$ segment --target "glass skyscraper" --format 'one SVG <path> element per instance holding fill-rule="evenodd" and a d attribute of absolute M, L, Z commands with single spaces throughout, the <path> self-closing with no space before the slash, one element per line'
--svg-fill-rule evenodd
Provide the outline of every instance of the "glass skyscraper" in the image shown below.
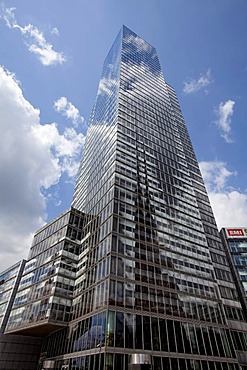
<path fill-rule="evenodd" d="M 247 368 L 247 327 L 240 302 L 236 293 L 236 287 L 223 248 L 188 133 L 174 89 L 165 82 L 155 48 L 124 26 L 117 37 L 104 63 L 96 100 L 92 111 L 85 146 L 71 207 L 81 212 L 80 242 L 77 237 L 76 246 L 73 253 L 73 274 L 71 273 L 69 301 L 60 309 L 66 313 L 59 329 L 58 317 L 53 329 L 49 326 L 42 352 L 42 369 L 73 369 L 73 370 L 233 370 Z M 10 324 L 13 332 L 18 331 L 13 314 Z M 66 298 L 66 289 L 57 295 L 56 303 L 60 308 L 58 295 L 61 293 L 61 301 Z M 37 324 L 26 322 L 30 334 Z M 51 303 L 49 314 L 51 318 L 54 316 Z M 49 325 L 49 318 L 45 315 L 46 325 Z M 234 317 L 228 313 L 234 312 Z"/>

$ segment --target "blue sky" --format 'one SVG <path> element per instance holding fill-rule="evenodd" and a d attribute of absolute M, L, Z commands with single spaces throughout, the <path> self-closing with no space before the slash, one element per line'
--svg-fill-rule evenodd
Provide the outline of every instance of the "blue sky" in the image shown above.
<path fill-rule="evenodd" d="M 28 0 L 21 2 L 9 0 L 1 3 L 0 18 L 0 186 L 0 215 L 1 251 L 0 270 L 5 269 L 18 259 L 27 257 L 33 233 L 47 221 L 51 220 L 70 206 L 77 167 L 84 141 L 88 119 L 96 94 L 103 62 L 120 28 L 124 24 L 151 44 L 156 47 L 166 81 L 175 88 L 197 157 L 201 167 L 219 228 L 226 226 L 247 226 L 247 173 L 246 169 L 247 109 L 247 39 L 247 2 L 243 0 L 92 0 L 88 2 L 81 0 L 58 0 L 37 2 Z"/>

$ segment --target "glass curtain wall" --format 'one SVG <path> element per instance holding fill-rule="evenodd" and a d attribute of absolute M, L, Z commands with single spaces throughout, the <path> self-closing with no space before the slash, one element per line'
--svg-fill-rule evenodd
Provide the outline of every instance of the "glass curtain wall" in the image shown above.
<path fill-rule="evenodd" d="M 220 240 L 212 212 L 193 150 L 174 90 L 165 83 L 155 48 L 124 26 L 105 61 L 94 108 L 92 112 L 82 161 L 80 167 L 72 206 L 85 213 L 80 252 L 77 268 L 71 320 L 66 337 L 63 330 L 48 337 L 44 351 L 46 358 L 55 358 L 55 368 L 88 369 L 93 370 L 150 369 L 157 370 L 240 369 L 237 354 L 246 350 L 246 331 L 239 329 L 244 320 L 231 273 Z M 236 323 L 229 328 L 229 317 L 224 305 L 239 313 Z M 222 291 L 228 296 L 223 298 Z"/>
<path fill-rule="evenodd" d="M 42 337 L 62 327 L 66 327 L 71 318 L 71 310 L 75 280 L 76 270 L 80 248 L 82 222 L 84 215 L 80 212 L 72 208 L 61 215 L 50 223 L 46 225 L 36 233 L 29 255 L 28 260 L 25 266 L 15 298 L 6 329 L 8 333 L 13 332 L 21 334 L 38 336 Z"/>

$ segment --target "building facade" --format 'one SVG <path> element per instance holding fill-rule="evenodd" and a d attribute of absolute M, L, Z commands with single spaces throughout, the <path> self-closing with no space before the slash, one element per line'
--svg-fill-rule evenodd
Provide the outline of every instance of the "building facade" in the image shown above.
<path fill-rule="evenodd" d="M 66 327 L 71 318 L 71 309 L 78 257 L 80 246 L 83 214 L 72 208 L 64 213 L 42 228 L 35 234 L 26 265 L 25 266 L 19 286 L 9 318 L 6 330 L 9 333 L 13 333 L 17 330 L 19 334 L 43 337 L 48 335 L 52 332 L 62 328 Z"/>
<path fill-rule="evenodd" d="M 240 300 L 242 304 L 243 310 L 247 320 L 247 228 L 235 227 L 233 228 L 223 228 L 220 233 L 224 247 L 225 247 L 226 255 L 228 259 L 237 288 Z"/>
<path fill-rule="evenodd" d="M 0 274 L 0 370 L 31 370 L 36 368 L 41 348 L 41 340 L 38 338 L 31 338 L 18 335 L 4 334 L 5 329 L 19 285 L 26 261 L 22 260 L 9 268 Z"/>
<path fill-rule="evenodd" d="M 0 333 L 3 333 L 5 329 L 11 310 L 13 303 L 20 281 L 26 261 L 22 260 L 1 273 L 0 276 Z"/>
<path fill-rule="evenodd" d="M 65 247 L 51 250 L 54 243 L 59 243 L 59 238 L 47 242 L 46 247 L 38 245 L 53 234 L 36 236 L 23 277 L 23 283 L 17 295 L 15 308 L 10 316 L 8 332 L 38 333 L 42 325 L 45 338 L 40 369 L 107 370 L 200 370 L 235 370 L 247 367 L 247 326 L 226 255 L 219 235 L 193 149 L 174 89 L 165 82 L 155 48 L 124 26 L 116 39 L 105 61 L 96 99 L 91 115 L 82 161 L 80 166 L 72 204 L 73 209 L 81 213 L 80 225 L 75 227 L 77 234 L 73 256 L 64 253 Z M 50 277 L 45 276 L 39 286 L 33 276 L 41 276 L 41 263 L 55 269 L 52 276 L 61 276 L 59 268 L 64 268 L 64 258 L 71 261 L 66 264 L 72 281 L 66 285 L 74 287 L 56 295 L 55 281 L 46 297 L 27 298 L 27 294 L 39 294 Z M 38 320 L 40 306 L 45 298 L 46 311 Z M 57 264 L 48 260 L 58 250 Z M 52 313 L 61 312 L 63 316 L 53 318 Z M 237 313 L 233 320 L 229 312 Z M 33 311 L 36 316 L 31 319 Z"/>

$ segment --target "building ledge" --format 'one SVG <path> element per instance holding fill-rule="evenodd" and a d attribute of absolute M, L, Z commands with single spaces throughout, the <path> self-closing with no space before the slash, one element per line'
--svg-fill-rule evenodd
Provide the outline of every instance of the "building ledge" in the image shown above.
<path fill-rule="evenodd" d="M 57 322 L 39 322 L 41 323 L 36 323 L 32 325 L 28 325 L 28 327 L 26 327 L 11 329 L 5 331 L 5 334 L 12 334 L 28 336 L 41 337 L 45 337 L 57 330 L 67 327 L 67 323 Z"/>

